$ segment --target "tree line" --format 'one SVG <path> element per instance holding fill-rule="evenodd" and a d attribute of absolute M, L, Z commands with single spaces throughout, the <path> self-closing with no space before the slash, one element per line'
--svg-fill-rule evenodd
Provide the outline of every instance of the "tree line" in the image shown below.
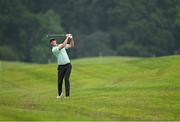
<path fill-rule="evenodd" d="M 69 51 L 71 58 L 77 58 L 91 56 L 107 55 L 130 56 L 138 56 L 145 57 L 169 55 L 180 53 L 180 38 L 179 34 L 180 30 L 180 0 L 52 0 L 0 0 L 0 60 L 10 60 L 30 62 L 45 63 L 49 61 L 55 60 L 51 53 L 51 47 L 49 46 L 49 42 L 45 35 L 48 33 L 72 33 L 75 41 L 75 48 Z M 59 38 L 58 43 L 62 42 L 63 38 Z"/>

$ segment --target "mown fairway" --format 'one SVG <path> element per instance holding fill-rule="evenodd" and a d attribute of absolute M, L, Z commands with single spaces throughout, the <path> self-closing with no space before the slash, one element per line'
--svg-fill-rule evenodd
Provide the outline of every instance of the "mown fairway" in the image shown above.
<path fill-rule="evenodd" d="M 58 100 L 56 99 L 57 83 L 56 64 L 41 65 L 37 64 L 30 64 L 10 62 L 0 62 L 0 120 L 180 120 L 180 56 L 169 56 L 171 57 L 151 58 L 143 59 L 138 58 L 118 57 L 90 58 L 75 60 L 72 61 L 73 68 L 71 78 L 71 98 Z"/>

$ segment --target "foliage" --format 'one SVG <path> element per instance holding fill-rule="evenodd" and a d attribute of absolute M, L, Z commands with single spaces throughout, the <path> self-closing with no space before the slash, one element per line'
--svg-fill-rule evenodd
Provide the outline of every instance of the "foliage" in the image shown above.
<path fill-rule="evenodd" d="M 18 56 L 16 52 L 10 47 L 4 46 L 0 46 L 0 59 L 10 60 L 14 61 L 12 60 L 18 60 Z"/>
<path fill-rule="evenodd" d="M 6 0 L 0 0 L 0 42 L 1 46 L 12 47 L 16 54 L 18 60 L 30 62 L 46 62 L 49 56 L 51 52 L 48 48 L 49 44 L 45 36 L 48 33 L 73 33 L 76 47 L 70 53 L 71 57 L 74 58 L 90 56 L 98 56 L 100 51 L 104 55 L 151 56 L 171 55 L 175 53 L 180 53 L 179 33 L 180 29 L 180 4 L 179 0 L 104 0 L 54 0 L 53 2 L 49 0 L 12 0 L 14 1 Z M 41 48 L 47 53 L 49 50 L 49 54 L 44 54 L 46 58 L 41 58 L 46 61 L 40 61 L 39 56 L 35 57 L 37 49 L 42 44 Z M 59 43 L 64 40 L 62 38 Z M 86 50 L 92 50 L 89 52 Z"/>

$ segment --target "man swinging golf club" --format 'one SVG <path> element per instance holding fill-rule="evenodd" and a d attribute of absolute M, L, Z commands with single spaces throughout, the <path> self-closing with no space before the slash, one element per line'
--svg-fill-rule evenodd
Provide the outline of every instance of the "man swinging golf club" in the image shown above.
<path fill-rule="evenodd" d="M 65 77 L 65 96 L 68 97 L 70 96 L 70 84 L 69 77 L 70 79 L 71 70 L 72 66 L 71 65 L 70 60 L 67 54 L 66 49 L 73 48 L 74 46 L 74 42 L 73 38 L 71 34 L 66 34 L 63 43 L 59 44 L 58 46 L 57 41 L 55 38 L 50 39 L 50 43 L 52 47 L 52 53 L 56 56 L 58 64 L 58 92 L 57 99 L 61 98 L 62 94 L 62 86 L 63 80 Z"/>

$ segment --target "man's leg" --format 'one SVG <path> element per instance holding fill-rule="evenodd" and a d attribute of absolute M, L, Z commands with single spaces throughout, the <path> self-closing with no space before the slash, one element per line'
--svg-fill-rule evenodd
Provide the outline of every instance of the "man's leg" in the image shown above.
<path fill-rule="evenodd" d="M 72 67 L 70 63 L 67 67 L 66 65 L 65 78 L 65 86 L 66 92 L 66 96 L 70 96 L 70 81 L 69 80 L 71 72 L 71 69 Z"/>
<path fill-rule="evenodd" d="M 63 80 L 65 73 L 65 71 L 64 67 L 60 66 L 58 66 L 58 95 L 60 96 L 62 92 L 62 86 Z"/>

